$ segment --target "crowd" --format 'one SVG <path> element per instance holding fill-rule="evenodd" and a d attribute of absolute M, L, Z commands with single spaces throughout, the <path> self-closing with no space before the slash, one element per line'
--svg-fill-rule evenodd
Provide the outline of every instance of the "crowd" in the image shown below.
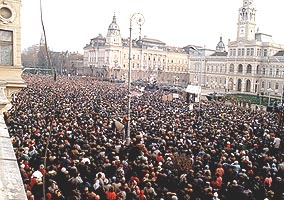
<path fill-rule="evenodd" d="M 144 91 L 143 95 L 133 95 L 131 103 L 131 119 L 126 118 L 128 102 L 127 85 L 100 82 L 88 77 L 58 77 L 56 82 L 50 76 L 34 75 L 25 75 L 24 79 L 29 84 L 12 101 L 13 107 L 4 116 L 18 162 L 28 200 L 50 199 L 55 200 L 95 200 L 99 199 L 114 200 L 236 200 L 284 200 L 284 168 L 283 131 L 275 114 L 222 102 L 210 101 L 202 101 L 201 106 L 190 107 L 183 98 L 175 98 L 171 101 L 162 101 L 163 91 L 158 90 Z M 130 144 L 126 145 L 124 139 L 125 130 L 121 130 L 116 124 L 125 125 L 130 119 Z"/>

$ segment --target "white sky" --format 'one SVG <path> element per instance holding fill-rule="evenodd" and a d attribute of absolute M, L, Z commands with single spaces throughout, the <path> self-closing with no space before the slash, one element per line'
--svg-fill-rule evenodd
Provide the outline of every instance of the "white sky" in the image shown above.
<path fill-rule="evenodd" d="M 215 49 L 221 35 L 226 46 L 229 38 L 232 41 L 236 39 L 238 14 L 238 9 L 243 5 L 243 0 L 177 0 L 173 1 L 169 0 L 105 0 L 101 1 L 91 0 L 42 0 L 43 10 L 43 18 L 47 36 L 47 42 L 50 48 L 55 51 L 76 51 L 83 52 L 83 47 L 99 34 L 106 35 L 109 24 L 111 23 L 114 12 L 116 12 L 117 22 L 120 27 L 122 37 L 126 38 L 129 37 L 129 26 L 130 16 L 134 13 L 139 12 L 143 14 L 145 19 L 145 23 L 142 27 L 142 34 L 150 38 L 158 39 L 169 45 L 181 47 L 191 44 L 203 46 L 213 49 Z M 272 35 L 275 42 L 284 44 L 284 28 L 283 24 L 284 14 L 283 10 L 284 6 L 284 0 L 254 0 L 254 4 L 257 11 L 256 16 L 256 22 L 260 32 Z M 41 36 L 42 30 L 40 18 L 40 7 L 39 0 L 22 0 L 22 49 L 39 43 Z"/>

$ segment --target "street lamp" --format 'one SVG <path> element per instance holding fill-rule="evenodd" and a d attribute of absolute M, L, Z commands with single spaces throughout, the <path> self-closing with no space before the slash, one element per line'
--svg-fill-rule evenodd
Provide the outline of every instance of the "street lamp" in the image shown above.
<path fill-rule="evenodd" d="M 201 77 L 202 73 L 202 59 L 200 59 L 200 63 L 199 72 L 198 82 L 199 90 L 200 90 L 198 96 L 198 101 L 199 99 L 198 103 L 200 104 L 198 104 L 199 110 L 199 117 L 201 117 L 201 85 L 202 85 L 201 81 L 202 75 Z M 199 57 L 200 56 L 203 54 L 194 46 L 190 46 L 190 50 L 191 49 L 198 53 Z"/>
<path fill-rule="evenodd" d="M 144 23 L 144 16 L 140 13 L 135 13 L 130 17 L 130 21 L 129 34 L 130 34 L 129 41 L 129 58 L 128 79 L 128 114 L 127 127 L 126 144 L 127 145 L 131 144 L 130 143 L 130 119 L 131 101 L 130 89 L 131 83 L 131 69 L 132 47 L 132 27 L 134 24 L 135 23 L 141 27 Z M 123 139 L 125 138 L 125 134 L 124 133 Z"/>

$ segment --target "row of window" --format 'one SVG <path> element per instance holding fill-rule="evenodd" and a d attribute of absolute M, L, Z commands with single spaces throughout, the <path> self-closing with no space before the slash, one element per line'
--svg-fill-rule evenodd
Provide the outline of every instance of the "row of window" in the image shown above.
<path fill-rule="evenodd" d="M 166 57 L 164 56 L 158 56 L 144 55 L 143 58 L 144 61 L 148 60 L 149 61 L 162 61 L 164 64 L 166 61 Z M 172 63 L 187 64 L 187 60 L 185 59 L 177 59 L 173 58 L 175 59 L 168 59 L 167 61 L 168 63 Z M 133 60 L 140 60 L 140 58 L 139 54 L 137 55 L 133 54 L 132 57 Z M 128 55 L 126 54 L 124 54 L 124 59 L 128 59 Z"/>
<path fill-rule="evenodd" d="M 256 74 L 260 75 L 274 75 L 279 76 L 280 74 L 280 70 L 279 68 L 275 69 L 274 74 L 272 68 L 266 68 L 264 67 L 260 69 L 260 66 L 258 66 L 256 70 Z M 222 72 L 226 73 L 227 71 L 227 67 L 219 66 L 207 66 L 207 72 Z M 252 72 L 252 67 L 249 63 L 249 65 L 247 65 L 246 72 L 247 74 L 251 74 Z M 237 72 L 239 73 L 243 73 L 244 71 L 243 66 L 241 63 L 238 67 Z M 229 72 L 233 73 L 235 72 L 235 68 L 233 64 L 231 64 L 229 70 Z M 195 71 L 198 71 L 198 66 L 195 66 Z M 284 70 L 283 73 L 284 75 Z"/>
<path fill-rule="evenodd" d="M 208 86 L 219 87 L 224 88 L 222 87 L 228 88 L 232 87 L 232 81 L 234 80 L 229 81 L 228 86 L 226 79 L 222 78 L 220 78 L 214 77 L 216 78 L 206 76 L 206 85 Z M 263 91 L 266 85 L 266 88 L 271 88 L 276 94 L 279 89 L 280 89 L 279 86 L 280 86 L 278 82 L 276 82 L 275 81 L 274 86 L 272 82 L 261 81 L 260 87 Z M 194 78 L 194 81 L 198 81 L 198 77 L 197 74 Z M 281 87 L 284 88 L 284 85 Z"/>
<path fill-rule="evenodd" d="M 232 48 L 234 49 L 229 49 L 229 56 L 263 56 L 265 57 L 268 56 L 268 49 L 262 49 L 258 48 L 257 51 L 256 55 L 255 54 L 255 49 L 253 48 L 236 48 L 238 49 Z"/>
<path fill-rule="evenodd" d="M 162 66 L 148 66 L 144 65 L 141 69 L 144 70 L 151 70 L 155 71 L 156 70 L 161 71 L 168 70 L 166 71 L 182 72 L 187 72 L 187 68 L 186 67 L 174 66 L 166 66 L 168 67 Z M 138 63 L 132 63 L 132 69 L 140 69 L 140 68 L 140 64 Z M 123 67 L 126 68 L 128 67 L 128 64 L 123 64 Z"/>

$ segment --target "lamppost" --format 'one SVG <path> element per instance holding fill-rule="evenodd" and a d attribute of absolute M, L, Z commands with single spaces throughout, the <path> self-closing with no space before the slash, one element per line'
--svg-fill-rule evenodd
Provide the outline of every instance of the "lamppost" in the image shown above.
<path fill-rule="evenodd" d="M 200 59 L 199 75 L 198 80 L 198 85 L 200 90 L 198 95 L 199 105 L 198 104 L 199 108 L 199 117 L 201 117 L 201 96 L 200 98 L 201 94 L 201 85 L 202 85 L 201 81 L 202 75 L 201 77 L 202 73 L 202 59 Z M 194 46 L 190 46 L 190 50 L 191 49 L 198 53 L 198 56 L 200 56 L 203 54 Z M 205 62 L 205 57 L 204 60 Z"/>
<path fill-rule="evenodd" d="M 130 143 L 130 120 L 131 102 L 130 88 L 131 84 L 131 67 L 132 49 L 132 27 L 134 24 L 135 23 L 140 26 L 140 30 L 141 28 L 141 27 L 144 23 L 144 16 L 140 13 L 135 13 L 131 15 L 130 20 L 129 35 L 130 33 L 129 42 L 129 56 L 128 61 L 129 59 L 128 74 L 128 114 L 127 127 L 126 144 L 127 145 L 131 144 Z M 122 137 L 125 138 L 125 135 Z"/>

